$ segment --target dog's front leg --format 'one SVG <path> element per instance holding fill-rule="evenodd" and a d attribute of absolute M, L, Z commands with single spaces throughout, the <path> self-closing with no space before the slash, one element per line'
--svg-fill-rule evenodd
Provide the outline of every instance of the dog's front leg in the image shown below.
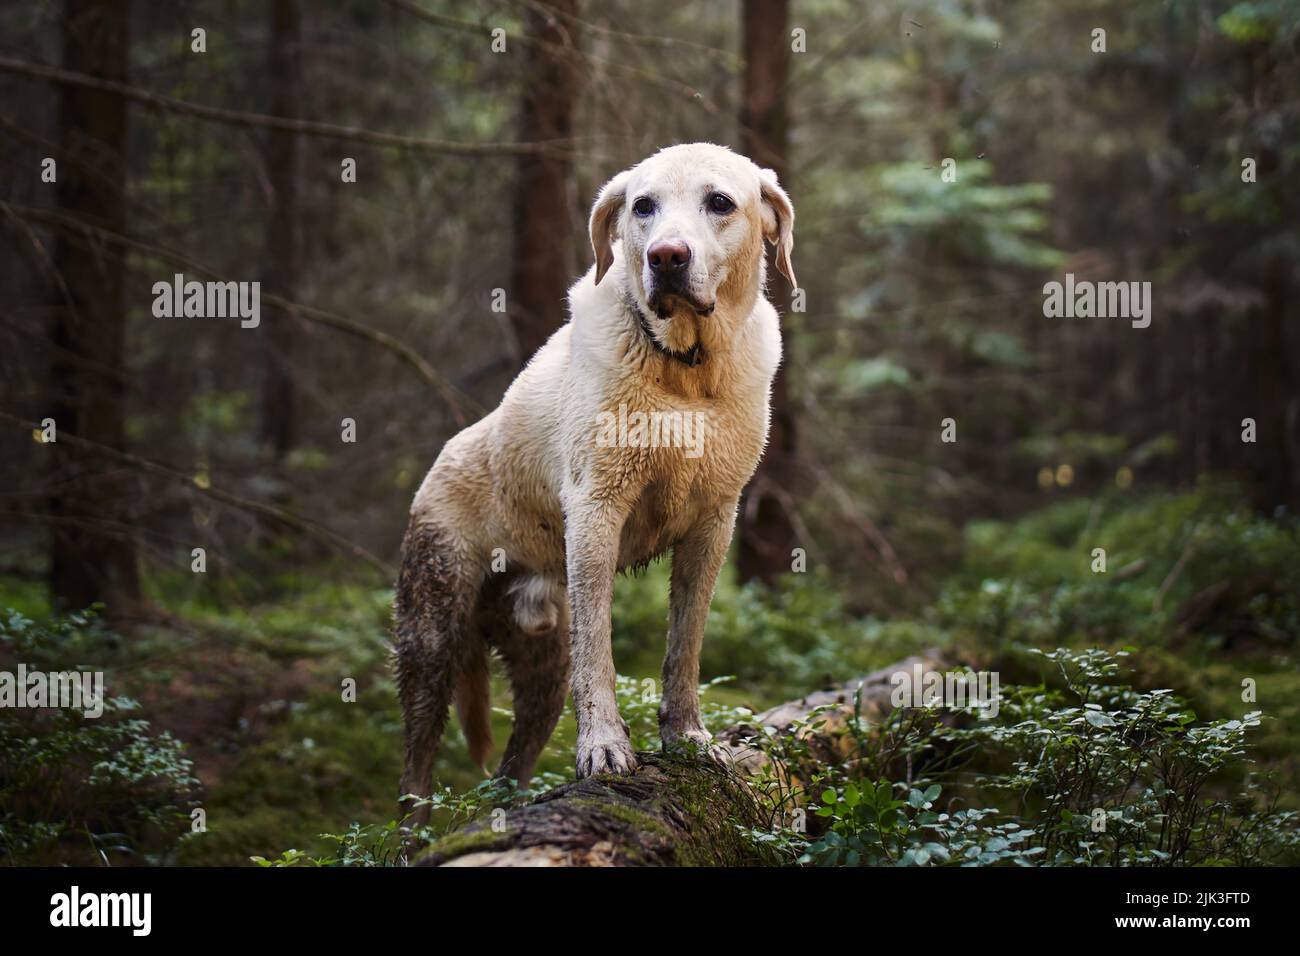
<path fill-rule="evenodd" d="M 624 512 L 611 503 L 580 498 L 566 509 L 566 556 L 571 623 L 571 686 L 577 721 L 576 772 L 579 779 L 601 772 L 631 773 L 638 764 L 630 743 L 627 727 L 618 711 L 615 693 L 615 673 L 611 642 L 611 604 Z"/>
<path fill-rule="evenodd" d="M 659 710 L 660 735 L 666 749 L 686 740 L 705 748 L 712 739 L 701 720 L 698 695 L 700 656 L 706 619 L 719 571 L 724 561 L 733 533 L 736 516 L 736 502 L 731 502 L 702 518 L 673 548 L 670 605 L 670 626 L 663 670 L 663 693 Z"/>

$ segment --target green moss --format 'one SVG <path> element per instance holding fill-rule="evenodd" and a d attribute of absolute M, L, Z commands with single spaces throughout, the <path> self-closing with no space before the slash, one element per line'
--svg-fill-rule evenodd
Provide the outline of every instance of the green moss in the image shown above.
<path fill-rule="evenodd" d="M 654 813 L 613 798 L 603 799 L 594 798 L 571 798 L 566 801 L 566 805 L 579 808 L 588 808 L 591 812 L 619 820 L 635 832 L 653 834 L 670 839 L 672 834 L 668 827 Z"/>
<path fill-rule="evenodd" d="M 417 855 L 416 862 L 428 859 L 435 856 L 445 860 L 449 860 L 476 852 L 489 852 L 508 848 L 511 844 L 512 837 L 508 832 L 502 833 L 494 832 L 488 825 L 454 832 L 440 839 Z"/>

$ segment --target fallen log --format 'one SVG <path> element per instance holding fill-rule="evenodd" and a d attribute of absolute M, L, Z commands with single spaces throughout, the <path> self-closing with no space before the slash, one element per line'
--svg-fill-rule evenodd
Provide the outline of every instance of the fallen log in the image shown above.
<path fill-rule="evenodd" d="M 747 744 L 761 735 L 797 735 L 814 761 L 828 762 L 847 758 L 857 743 L 845 731 L 855 721 L 878 727 L 892 709 L 893 675 L 901 671 L 945 669 L 936 654 L 907 659 L 873 673 L 782 704 L 715 736 L 723 762 L 680 754 L 642 752 L 639 769 L 629 776 L 602 774 L 551 790 L 528 804 L 476 822 L 431 844 L 415 861 L 420 866 L 739 866 L 771 863 L 740 828 L 769 828 L 772 810 L 752 783 L 759 774 L 798 783 L 800 768 L 773 765 L 772 756 Z M 806 722 L 821 707 L 812 726 Z"/>

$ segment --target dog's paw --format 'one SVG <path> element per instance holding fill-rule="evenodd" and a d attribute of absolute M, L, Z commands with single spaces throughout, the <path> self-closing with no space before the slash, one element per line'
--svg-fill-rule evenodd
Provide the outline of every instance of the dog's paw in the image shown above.
<path fill-rule="evenodd" d="M 665 749 L 706 749 L 711 745 L 713 738 L 711 733 L 699 725 L 677 729 L 661 723 L 660 728 L 660 736 Z"/>
<path fill-rule="evenodd" d="M 734 756 L 728 748 L 714 743 L 711 733 L 701 727 L 694 727 L 679 731 L 672 730 L 661 726 L 660 733 L 664 751 L 705 756 L 723 765 L 731 765 L 734 761 Z"/>
<path fill-rule="evenodd" d="M 578 780 L 599 773 L 630 774 L 638 768 L 638 762 L 627 735 L 585 739 L 579 738 L 576 753 L 576 772 Z"/>

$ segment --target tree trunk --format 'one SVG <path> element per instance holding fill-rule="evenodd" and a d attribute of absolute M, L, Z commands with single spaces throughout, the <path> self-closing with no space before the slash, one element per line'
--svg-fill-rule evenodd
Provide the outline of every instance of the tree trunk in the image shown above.
<path fill-rule="evenodd" d="M 770 862 L 736 827 L 770 829 L 770 813 L 746 779 L 771 763 L 767 755 L 745 745 L 764 731 L 788 735 L 797 721 L 804 721 L 817 707 L 828 707 L 818 718 L 816 731 L 800 729 L 812 759 L 824 763 L 849 757 L 853 744 L 842 732 L 855 718 L 855 695 L 860 687 L 858 718 L 866 725 L 879 724 L 892 708 L 892 675 L 919 666 L 925 671 L 942 671 L 946 665 L 935 655 L 909 658 L 867 676 L 783 704 L 755 717 L 753 725 L 737 725 L 717 736 L 715 743 L 730 756 L 730 768 L 701 757 L 641 752 L 639 769 L 629 776 L 601 775 L 561 787 L 492 821 L 477 822 L 432 844 L 416 861 L 421 866 L 602 866 L 743 865 Z M 777 776 L 797 784 L 803 768 L 785 766 L 774 768 Z"/>
<path fill-rule="evenodd" d="M 1287 293 L 1287 264 L 1279 257 L 1268 262 L 1264 269 L 1265 301 L 1259 317 L 1254 359 L 1255 365 L 1254 379 L 1257 414 L 1257 444 L 1252 450 L 1257 470 L 1256 504 L 1264 513 L 1271 514 L 1277 509 L 1285 507 L 1294 511 L 1300 507 L 1300 478 L 1294 452 L 1298 442 L 1296 421 L 1298 402 L 1288 366 L 1288 344 L 1286 340 L 1286 316 L 1290 299 Z M 1228 426 L 1239 432 L 1238 423 L 1230 421 Z"/>
<path fill-rule="evenodd" d="M 575 218 L 573 163 L 566 155 L 521 155 L 515 189 L 513 263 L 508 313 L 515 340 L 517 365 L 523 366 L 565 319 L 567 289 L 577 263 L 569 237 Z M 527 62 L 522 100 L 522 141 L 532 142 L 571 138 L 577 93 L 575 65 L 565 53 L 533 43 L 526 47 Z M 576 14 L 577 0 L 548 0 L 528 9 L 527 34 L 541 41 L 571 49 L 575 44 L 566 15 Z"/>
<path fill-rule="evenodd" d="M 263 280 L 267 291 L 291 301 L 295 298 L 297 278 L 297 220 L 296 181 L 298 138 L 292 131 L 273 129 L 268 134 L 268 172 L 272 192 L 266 237 L 267 265 Z M 272 462 L 281 464 L 294 445 L 296 426 L 296 397 L 291 367 L 294 340 L 302 331 L 295 317 L 283 309 L 270 308 L 266 317 L 263 389 L 261 403 L 261 437 Z M 269 71 L 272 91 L 271 114 L 283 117 L 294 117 L 299 105 L 299 14 L 297 0 L 274 0 L 271 10 Z"/>
<path fill-rule="evenodd" d="M 770 584 L 781 574 L 789 572 L 796 536 L 787 504 L 797 476 L 797 427 L 788 391 L 787 360 L 783 360 L 772 387 L 769 442 L 762 460 L 742 499 L 740 510 L 738 570 L 742 581 L 757 579 Z M 788 24 L 788 0 L 746 0 L 743 6 L 743 39 L 745 63 L 741 119 L 741 148 L 755 163 L 773 169 L 782 183 L 789 190 L 786 87 L 788 82 L 790 43 Z M 787 315 L 789 299 L 783 279 L 776 271 L 774 251 L 768 248 L 769 298 Z M 789 336 L 784 344 L 788 353 Z"/>
<path fill-rule="evenodd" d="M 83 233 L 63 232 L 55 243 L 54 262 L 63 284 L 56 297 L 52 335 L 56 357 L 51 367 L 51 414 L 57 429 L 118 451 L 125 448 L 125 347 L 127 318 L 124 295 L 125 255 L 121 247 L 96 242 Z M 53 536 L 50 583 L 54 606 L 75 610 L 101 600 L 113 617 L 129 616 L 141 602 L 137 554 L 129 507 L 133 480 L 85 446 L 58 442 L 52 447 L 57 463 L 50 511 L 57 517 Z M 58 205 L 65 214 L 118 234 L 126 230 L 127 125 L 126 100 L 113 93 L 65 85 L 60 91 L 60 156 L 58 168 Z M 115 82 L 125 82 L 128 59 L 129 4 L 123 0 L 66 0 L 64 11 L 64 68 Z"/>

